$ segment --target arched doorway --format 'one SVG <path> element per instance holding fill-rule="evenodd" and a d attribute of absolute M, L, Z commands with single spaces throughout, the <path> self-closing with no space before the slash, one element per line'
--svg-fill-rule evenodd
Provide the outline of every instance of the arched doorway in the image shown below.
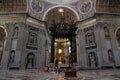
<path fill-rule="evenodd" d="M 57 64 L 62 64 L 67 62 L 68 63 L 77 63 L 76 50 L 76 36 L 75 31 L 76 33 L 77 27 L 75 25 L 75 21 L 77 21 L 77 19 L 78 19 L 76 14 L 71 10 L 65 7 L 57 7 L 53 9 L 48 12 L 45 18 L 45 19 L 47 22 L 47 24 L 49 28 L 49 30 L 51 34 L 51 54 L 50 63 L 55 63 L 56 60 L 59 63 Z M 63 52 L 58 52 L 61 50 Z M 67 57 L 67 61 L 66 59 Z"/>

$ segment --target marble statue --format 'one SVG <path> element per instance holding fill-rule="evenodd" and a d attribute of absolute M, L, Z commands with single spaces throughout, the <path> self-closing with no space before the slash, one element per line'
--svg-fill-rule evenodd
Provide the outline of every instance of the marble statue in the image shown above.
<path fill-rule="evenodd" d="M 12 67 L 14 63 L 15 55 L 15 51 L 13 50 L 11 50 L 9 54 L 8 64 L 8 68 Z"/>
<path fill-rule="evenodd" d="M 19 28 L 17 27 L 14 28 L 13 38 L 18 38 L 18 32 Z"/>
<path fill-rule="evenodd" d="M 107 27 L 104 27 L 104 31 L 105 37 L 109 37 L 109 31 Z"/>
<path fill-rule="evenodd" d="M 108 52 L 108 58 L 110 62 L 113 62 L 113 53 L 111 49 L 109 49 Z"/>
<path fill-rule="evenodd" d="M 34 67 L 34 63 L 35 55 L 33 53 L 29 53 L 27 56 L 27 57 L 26 69 L 33 69 Z"/>
<path fill-rule="evenodd" d="M 97 64 L 95 53 L 89 53 L 89 65 L 92 67 L 97 67 L 97 65 L 96 62 Z"/>

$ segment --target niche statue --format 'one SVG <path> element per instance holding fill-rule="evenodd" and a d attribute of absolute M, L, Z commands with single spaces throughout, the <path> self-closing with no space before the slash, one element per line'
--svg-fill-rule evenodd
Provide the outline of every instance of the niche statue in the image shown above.
<path fill-rule="evenodd" d="M 12 66 L 14 62 L 15 55 L 15 51 L 13 50 L 11 51 L 10 52 L 8 62 L 8 66 L 9 68 L 12 67 Z"/>
<path fill-rule="evenodd" d="M 113 53 L 111 49 L 109 49 L 108 52 L 108 58 L 110 62 L 113 62 L 114 61 L 113 57 Z"/>
<path fill-rule="evenodd" d="M 33 53 L 29 53 L 27 56 L 27 57 L 26 69 L 33 69 L 34 67 L 34 63 L 35 55 Z"/>
<path fill-rule="evenodd" d="M 91 54 L 90 52 L 88 58 L 89 56 L 89 65 L 92 67 L 97 67 L 97 62 L 96 58 L 95 53 L 91 52 Z"/>
<path fill-rule="evenodd" d="M 105 37 L 109 37 L 109 29 L 106 27 L 104 27 L 104 31 Z"/>
<path fill-rule="evenodd" d="M 14 28 L 13 38 L 18 38 L 18 32 L 19 28 L 17 27 Z"/>

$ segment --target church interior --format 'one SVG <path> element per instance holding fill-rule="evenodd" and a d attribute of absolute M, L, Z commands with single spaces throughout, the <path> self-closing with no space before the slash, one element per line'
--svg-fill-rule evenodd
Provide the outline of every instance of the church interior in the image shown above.
<path fill-rule="evenodd" d="M 120 0 L 0 0 L 0 80 L 120 80 Z"/>

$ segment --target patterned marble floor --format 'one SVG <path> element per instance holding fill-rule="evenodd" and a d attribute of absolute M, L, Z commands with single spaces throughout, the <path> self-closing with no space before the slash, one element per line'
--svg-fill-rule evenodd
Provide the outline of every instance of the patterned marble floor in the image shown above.
<path fill-rule="evenodd" d="M 64 72 L 57 73 L 55 72 L 44 72 L 41 70 L 17 70 L 19 71 L 15 70 L 0 70 L 0 80 L 120 80 L 120 69 L 109 69 L 107 70 L 81 70 L 77 72 L 77 76 L 76 78 L 74 77 L 67 77 L 69 78 L 64 77 Z"/>

